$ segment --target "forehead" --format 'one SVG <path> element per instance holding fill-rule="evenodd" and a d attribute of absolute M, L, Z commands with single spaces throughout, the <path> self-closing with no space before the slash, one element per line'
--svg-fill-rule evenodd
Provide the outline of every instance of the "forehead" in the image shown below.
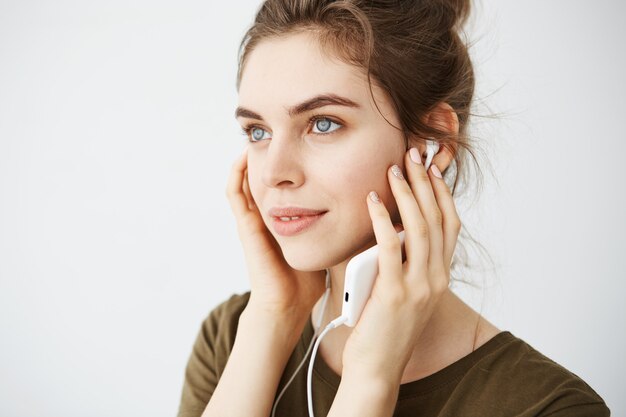
<path fill-rule="evenodd" d="M 239 91 L 239 105 L 262 111 L 273 105 L 290 106 L 322 93 L 331 93 L 343 96 L 357 102 L 366 108 L 376 108 L 371 98 L 365 70 L 341 61 L 333 50 L 321 46 L 313 34 L 304 32 L 290 35 L 267 39 L 261 42 L 251 51 L 243 71 Z M 373 84 L 373 90 L 379 108 L 387 107 L 385 94 Z"/>

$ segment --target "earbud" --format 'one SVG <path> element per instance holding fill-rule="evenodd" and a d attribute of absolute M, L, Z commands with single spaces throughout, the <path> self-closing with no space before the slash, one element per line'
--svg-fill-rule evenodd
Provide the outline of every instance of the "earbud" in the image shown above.
<path fill-rule="evenodd" d="M 426 158 L 424 162 L 424 166 L 426 170 L 428 170 L 431 164 L 435 154 L 439 151 L 440 147 L 438 143 L 432 140 L 426 140 Z"/>

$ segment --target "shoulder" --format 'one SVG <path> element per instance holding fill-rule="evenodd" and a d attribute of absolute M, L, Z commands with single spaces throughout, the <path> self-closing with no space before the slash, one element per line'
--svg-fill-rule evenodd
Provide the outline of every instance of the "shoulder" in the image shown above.
<path fill-rule="evenodd" d="M 583 379 L 540 352 L 524 341 L 508 332 L 502 332 L 497 338 L 496 346 L 476 364 L 472 373 L 482 379 L 485 387 L 485 400 L 497 398 L 503 409 L 524 409 L 529 415 L 554 416 L 566 415 L 571 416 L 609 416 L 609 411 L 601 397 Z"/>
<path fill-rule="evenodd" d="M 209 314 L 208 319 L 218 320 L 231 319 L 234 317 L 238 318 L 246 307 L 250 296 L 250 291 L 240 294 L 233 294 L 226 300 L 217 305 Z"/>
<path fill-rule="evenodd" d="M 201 415 L 212 395 L 222 374 L 234 343 L 239 318 L 248 302 L 250 292 L 242 294 L 235 294 L 225 301 L 216 306 L 203 321 L 199 330 L 186 366 L 185 377 L 178 414 L 180 416 L 197 416 Z"/>
<path fill-rule="evenodd" d="M 217 372 L 218 377 L 220 375 L 232 350 L 237 330 L 239 318 L 246 306 L 249 298 L 250 292 L 242 294 L 234 294 L 211 310 L 203 321 L 201 325 L 194 343 L 192 357 L 198 358 L 200 362 L 212 363 Z"/>
<path fill-rule="evenodd" d="M 240 294 L 234 294 L 214 308 L 203 321 L 201 330 L 205 338 L 210 341 L 212 345 L 221 347 L 229 353 L 233 346 L 239 319 L 248 302 L 250 295 L 250 291 Z"/>

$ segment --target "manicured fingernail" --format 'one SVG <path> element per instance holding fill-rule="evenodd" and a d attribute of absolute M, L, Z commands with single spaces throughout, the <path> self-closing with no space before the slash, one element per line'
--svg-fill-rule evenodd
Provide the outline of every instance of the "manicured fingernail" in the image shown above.
<path fill-rule="evenodd" d="M 436 177 L 441 179 L 442 177 L 442 175 L 440 171 L 436 165 L 434 164 L 432 164 L 431 167 L 431 169 L 433 173 Z"/>
<path fill-rule="evenodd" d="M 392 171 L 393 175 L 400 179 L 404 179 L 404 177 L 401 170 L 397 165 L 393 165 L 392 167 Z"/>
<path fill-rule="evenodd" d="M 409 151 L 410 157 L 413 162 L 418 164 L 422 164 L 421 158 L 419 154 L 419 151 L 415 148 L 411 148 Z"/>
<path fill-rule="evenodd" d="M 378 195 L 375 191 L 371 191 L 369 194 L 369 198 L 374 202 L 376 203 L 380 203 L 380 199 Z"/>

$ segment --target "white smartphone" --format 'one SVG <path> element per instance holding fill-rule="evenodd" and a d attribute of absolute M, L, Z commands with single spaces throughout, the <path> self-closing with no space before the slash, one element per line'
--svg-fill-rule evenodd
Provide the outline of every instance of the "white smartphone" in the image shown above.
<path fill-rule="evenodd" d="M 378 259 L 379 249 L 377 244 L 352 258 L 347 265 L 344 286 L 342 310 L 342 315 L 346 320 L 345 325 L 351 327 L 355 326 L 369 298 L 374 285 L 375 279 L 378 274 Z M 404 240 L 405 230 L 398 232 L 402 247 L 404 251 Z"/>

